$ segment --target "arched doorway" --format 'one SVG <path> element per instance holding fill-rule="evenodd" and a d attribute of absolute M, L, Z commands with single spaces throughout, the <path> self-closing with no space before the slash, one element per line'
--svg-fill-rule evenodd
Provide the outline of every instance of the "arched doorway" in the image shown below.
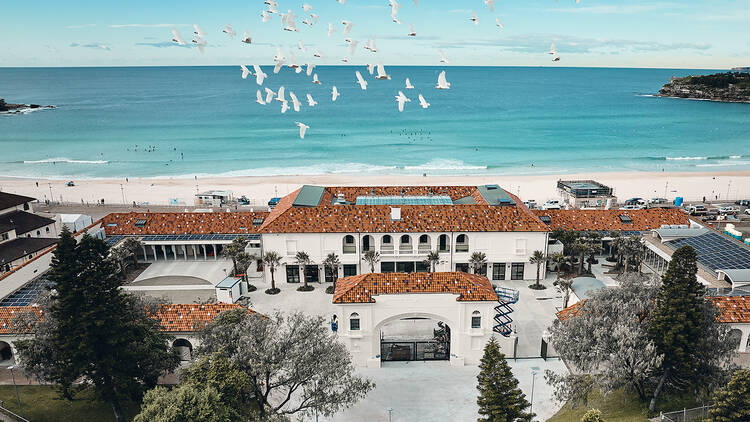
<path fill-rule="evenodd" d="M 15 361 L 14 357 L 13 350 L 10 344 L 4 341 L 0 341 L 0 366 L 7 366 L 14 365 Z"/>
<path fill-rule="evenodd" d="M 438 360 L 450 360 L 451 342 L 452 338 L 450 324 L 443 318 L 433 315 L 407 315 L 387 319 L 376 327 L 379 338 L 379 349 L 381 361 L 415 361 Z"/>
<path fill-rule="evenodd" d="M 181 361 L 188 361 L 192 360 L 192 351 L 193 347 L 191 343 L 187 340 L 182 338 L 179 338 L 174 341 L 172 345 L 173 348 L 178 351 Z"/>

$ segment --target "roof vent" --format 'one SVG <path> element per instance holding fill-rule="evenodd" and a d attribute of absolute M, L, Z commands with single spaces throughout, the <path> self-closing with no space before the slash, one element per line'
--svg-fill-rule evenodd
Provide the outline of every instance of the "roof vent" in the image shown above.
<path fill-rule="evenodd" d="M 551 223 L 551 217 L 548 215 L 543 215 L 538 218 L 544 223 L 548 225 Z"/>
<path fill-rule="evenodd" d="M 390 214 L 391 220 L 396 221 L 402 220 L 401 219 L 401 208 L 397 208 L 393 207 L 391 208 L 390 209 Z"/>
<path fill-rule="evenodd" d="M 373 188 L 371 188 L 371 192 L 370 190 L 371 196 L 375 196 L 375 189 Z"/>

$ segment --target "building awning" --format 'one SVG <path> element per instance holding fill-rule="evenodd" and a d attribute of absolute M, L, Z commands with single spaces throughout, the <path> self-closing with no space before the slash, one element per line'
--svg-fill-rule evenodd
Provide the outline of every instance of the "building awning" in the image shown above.
<path fill-rule="evenodd" d="M 750 285 L 750 269 L 717 269 L 718 276 L 724 275 L 723 279 L 726 281 L 731 282 L 732 286 L 735 287 L 747 285 Z"/>
<path fill-rule="evenodd" d="M 232 288 L 243 279 L 239 278 L 241 277 L 234 277 L 228 276 L 230 277 L 227 277 L 216 285 L 216 288 L 223 289 L 230 289 Z"/>

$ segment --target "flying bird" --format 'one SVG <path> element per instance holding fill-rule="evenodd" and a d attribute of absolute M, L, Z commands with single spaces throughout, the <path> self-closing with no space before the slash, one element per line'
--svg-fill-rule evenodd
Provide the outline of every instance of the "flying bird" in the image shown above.
<path fill-rule="evenodd" d="M 322 58 L 324 57 L 322 53 L 318 50 L 316 49 L 315 53 L 312 55 L 317 58 Z"/>
<path fill-rule="evenodd" d="M 355 50 L 357 46 L 359 43 L 359 41 L 353 40 L 349 40 L 349 55 L 351 55 L 355 54 Z"/>
<path fill-rule="evenodd" d="M 403 112 L 405 103 L 410 101 L 410 99 L 405 96 L 402 91 L 398 91 L 398 95 L 396 97 L 395 95 L 395 100 L 398 104 L 398 108 L 399 112 Z"/>
<path fill-rule="evenodd" d="M 314 23 L 318 23 L 319 17 L 317 14 L 313 13 L 311 13 L 310 16 L 313 20 Z"/>
<path fill-rule="evenodd" d="M 405 88 L 408 89 L 413 89 L 414 87 L 411 83 L 409 78 L 406 78 L 405 84 Z"/>
<path fill-rule="evenodd" d="M 271 103 L 276 95 L 276 93 L 272 90 L 268 88 L 265 88 L 266 95 L 265 100 L 265 102 L 266 104 Z"/>
<path fill-rule="evenodd" d="M 287 101 L 283 101 L 281 107 L 281 112 L 282 114 L 286 112 L 289 108 L 288 103 Z"/>
<path fill-rule="evenodd" d="M 195 43 L 198 47 L 199 51 L 204 54 L 205 47 L 207 43 L 204 39 L 199 36 L 197 36 L 193 38 L 192 43 Z"/>
<path fill-rule="evenodd" d="M 278 90 L 277 94 L 276 101 L 281 101 L 279 102 L 285 103 L 287 102 L 285 96 L 285 90 L 284 86 L 281 86 Z"/>
<path fill-rule="evenodd" d="M 236 36 L 236 31 L 232 28 L 230 24 L 226 24 L 224 30 L 223 28 L 222 32 L 225 33 L 232 39 Z"/>
<path fill-rule="evenodd" d="M 307 94 L 306 94 L 308 105 L 309 107 L 313 107 L 318 104 L 309 93 Z"/>
<path fill-rule="evenodd" d="M 295 122 L 296 126 L 300 127 L 299 128 L 299 135 L 301 139 L 304 139 L 305 138 L 305 134 L 309 126 L 301 122 Z"/>
<path fill-rule="evenodd" d="M 243 38 L 242 36 L 241 42 L 245 43 L 246 44 L 251 44 L 252 42 L 252 40 L 247 31 L 244 31 Z"/>
<path fill-rule="evenodd" d="M 376 79 L 383 80 L 387 80 L 391 79 L 390 75 L 387 74 L 385 70 L 384 66 L 382 62 L 379 62 L 377 66 L 377 72 Z"/>
<path fill-rule="evenodd" d="M 255 102 L 261 105 L 266 105 L 266 103 L 263 98 L 261 92 L 259 88 L 256 93 L 256 100 Z"/>
<path fill-rule="evenodd" d="M 305 13 L 309 13 L 313 8 L 312 6 L 306 3 L 302 5 L 302 7 L 305 12 Z"/>
<path fill-rule="evenodd" d="M 494 11 L 494 4 L 495 0 L 484 0 L 484 2 L 489 8 L 489 9 L 491 12 Z"/>
<path fill-rule="evenodd" d="M 329 37 L 335 32 L 334 25 L 331 23 L 329 23 L 328 26 L 328 37 Z"/>
<path fill-rule="evenodd" d="M 449 63 L 448 59 L 447 59 L 442 50 L 438 50 L 440 57 L 440 62 L 443 63 Z"/>
<path fill-rule="evenodd" d="M 179 45 L 184 45 L 186 44 L 184 40 L 176 28 L 173 28 L 172 31 L 173 36 L 172 41 L 178 44 Z"/>
<path fill-rule="evenodd" d="M 274 57 L 273 60 L 276 62 L 281 62 L 285 60 L 285 58 L 282 51 L 280 46 L 277 46 L 277 53 Z"/>
<path fill-rule="evenodd" d="M 252 74 L 250 70 L 243 64 L 240 65 L 242 73 L 241 75 L 242 79 L 246 79 L 248 75 L 250 75 Z"/>
<path fill-rule="evenodd" d="M 367 64 L 366 66 L 368 71 L 370 75 L 373 75 L 376 67 L 376 65 L 372 64 Z"/>
<path fill-rule="evenodd" d="M 298 40 L 298 49 L 302 51 L 303 52 L 307 52 L 307 48 L 304 45 L 302 41 L 303 40 Z"/>
<path fill-rule="evenodd" d="M 414 29 L 412 24 L 409 24 L 409 31 L 407 35 L 412 37 L 416 36 L 416 33 Z"/>
<path fill-rule="evenodd" d="M 272 16 L 268 11 L 262 11 L 261 13 L 262 21 L 263 23 L 267 22 L 271 20 Z"/>
<path fill-rule="evenodd" d="M 354 25 L 352 22 L 344 20 L 342 23 L 345 27 L 342 33 L 342 35 L 348 35 Z M 330 30 L 329 28 L 329 32 L 330 34 Z"/>
<path fill-rule="evenodd" d="M 553 56 L 553 57 L 552 61 L 556 62 L 561 60 L 556 50 L 554 43 L 552 43 L 549 52 L 547 53 Z"/>
<path fill-rule="evenodd" d="M 438 77 L 438 80 L 436 86 L 437 89 L 450 89 L 450 83 L 446 81 L 445 71 L 441 71 L 441 72 Z"/>
<path fill-rule="evenodd" d="M 332 102 L 335 102 L 339 96 L 340 95 L 335 85 L 334 85 L 332 89 Z"/>
<path fill-rule="evenodd" d="M 262 70 L 259 65 L 253 65 L 253 70 L 254 68 L 256 78 L 256 82 L 258 85 L 262 85 L 264 81 L 264 80 L 268 75 L 262 71 Z"/>
<path fill-rule="evenodd" d="M 313 79 L 312 83 L 315 84 L 321 84 L 319 80 L 318 79 L 317 73 L 313 75 Z"/>
<path fill-rule="evenodd" d="M 355 71 L 355 74 L 357 79 L 356 83 L 358 83 L 363 91 L 367 89 L 367 81 L 365 81 L 359 71 Z"/>
<path fill-rule="evenodd" d="M 302 20 L 302 23 L 307 25 L 311 27 L 313 24 L 314 23 L 307 18 L 306 18 Z"/>
<path fill-rule="evenodd" d="M 291 90 L 289 94 L 295 112 L 299 112 L 300 110 L 301 103 L 296 96 Z"/>
<path fill-rule="evenodd" d="M 480 20 L 474 12 L 472 12 L 472 16 L 468 19 L 470 20 L 476 25 L 478 25 L 480 21 Z"/>
<path fill-rule="evenodd" d="M 378 51 L 377 50 L 375 43 L 375 39 L 374 38 L 370 38 L 366 44 L 365 43 L 364 48 L 374 53 Z"/>
<path fill-rule="evenodd" d="M 277 61 L 275 64 L 273 72 L 274 74 L 278 74 L 280 70 L 283 66 L 284 65 L 284 61 L 283 60 L 281 61 Z"/>
<path fill-rule="evenodd" d="M 194 30 L 194 34 L 202 38 L 206 37 L 207 34 L 204 32 L 198 24 L 193 24 Z"/>
<path fill-rule="evenodd" d="M 315 67 L 315 65 L 310 63 L 307 64 L 306 74 L 307 76 L 311 76 Z"/>
<path fill-rule="evenodd" d="M 420 105 L 423 109 L 427 109 L 430 105 L 430 103 L 426 101 L 422 94 L 419 94 L 418 97 Z"/>
<path fill-rule="evenodd" d="M 504 28 L 504 26 L 501 22 L 497 16 L 496 19 L 496 25 L 501 28 Z"/>

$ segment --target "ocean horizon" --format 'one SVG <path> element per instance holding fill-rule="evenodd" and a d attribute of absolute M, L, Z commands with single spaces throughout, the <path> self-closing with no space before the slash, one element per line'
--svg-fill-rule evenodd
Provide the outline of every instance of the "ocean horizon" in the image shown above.
<path fill-rule="evenodd" d="M 0 96 L 9 102 L 51 104 L 58 108 L 19 115 L 0 116 L 0 176 L 61 179 L 76 178 L 252 176 L 341 174 L 513 175 L 624 171 L 725 171 L 750 169 L 750 105 L 653 97 L 670 77 L 714 73 L 704 69 L 671 69 L 427 66 L 386 66 L 392 80 L 375 80 L 363 66 L 316 66 L 321 85 L 311 84 L 311 78 L 287 68 L 274 75 L 270 66 L 262 67 L 269 76 L 260 88 L 252 76 L 242 80 L 239 66 L 0 68 Z M 263 106 L 255 103 L 256 90 L 267 87 L 276 90 L 283 85 L 303 102 L 300 112 L 280 113 L 279 102 Z M 451 90 L 438 90 L 434 88 L 438 72 L 445 69 Z M 399 114 L 394 98 L 399 89 L 412 99 Z M 359 70 L 370 84 L 364 92 L 355 84 L 354 70 Z M 304 140 L 299 138 L 296 120 L 311 126 Z M 431 105 L 429 109 L 420 108 L 416 96 L 422 93 Z M 330 90 L 334 84 L 342 96 L 332 104 Z M 305 98 L 309 92 L 319 104 L 308 108 Z M 404 78 L 409 77 L 415 89 L 404 89 Z"/>

